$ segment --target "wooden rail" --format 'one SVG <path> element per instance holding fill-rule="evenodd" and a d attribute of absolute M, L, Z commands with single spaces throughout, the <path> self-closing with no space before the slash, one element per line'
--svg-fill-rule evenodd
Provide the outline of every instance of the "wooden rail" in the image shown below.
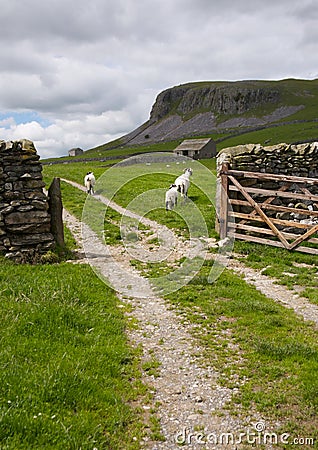
<path fill-rule="evenodd" d="M 318 179 L 254 172 L 231 170 L 227 164 L 223 164 L 220 175 L 219 228 L 221 240 L 233 232 L 236 239 L 244 240 L 312 254 L 318 254 L 318 240 L 317 236 L 318 230 Z M 289 199 L 294 203 L 286 205 Z M 306 209 L 309 202 L 312 208 Z"/>

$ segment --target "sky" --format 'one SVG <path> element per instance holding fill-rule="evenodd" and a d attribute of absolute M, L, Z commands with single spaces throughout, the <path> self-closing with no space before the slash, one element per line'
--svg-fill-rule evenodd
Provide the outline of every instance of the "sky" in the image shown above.
<path fill-rule="evenodd" d="M 0 51 L 0 139 L 7 140 L 29 139 L 33 141 L 41 158 L 67 156 L 69 148 L 80 147 L 85 150 L 113 140 L 133 130 L 147 120 L 156 97 L 162 90 L 184 83 L 197 81 L 276 80 L 288 78 L 318 79 L 318 0 L 182 0 L 1 0 L 0 7 L 1 38 Z"/>

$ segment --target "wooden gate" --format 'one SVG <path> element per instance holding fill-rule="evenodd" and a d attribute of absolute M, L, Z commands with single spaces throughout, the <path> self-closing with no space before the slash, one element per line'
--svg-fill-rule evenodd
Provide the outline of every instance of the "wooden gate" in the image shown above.
<path fill-rule="evenodd" d="M 312 254 L 318 254 L 318 240 L 317 236 L 318 228 L 318 179 L 254 172 L 231 170 L 227 164 L 223 164 L 220 174 L 222 189 L 220 195 L 219 222 L 220 238 L 222 239 L 234 233 L 235 238 L 244 240 Z"/>

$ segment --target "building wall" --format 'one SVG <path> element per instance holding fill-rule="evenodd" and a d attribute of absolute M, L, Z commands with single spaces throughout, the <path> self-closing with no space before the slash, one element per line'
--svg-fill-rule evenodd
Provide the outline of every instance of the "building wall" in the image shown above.
<path fill-rule="evenodd" d="M 217 152 L 216 147 L 216 143 L 212 140 L 211 140 L 201 149 L 199 153 L 199 157 L 200 159 L 204 159 L 208 158 L 215 157 Z"/>
<path fill-rule="evenodd" d="M 82 149 L 78 148 L 74 148 L 74 149 L 69 150 L 68 155 L 74 157 L 72 156 L 77 156 L 83 154 L 84 151 Z"/>

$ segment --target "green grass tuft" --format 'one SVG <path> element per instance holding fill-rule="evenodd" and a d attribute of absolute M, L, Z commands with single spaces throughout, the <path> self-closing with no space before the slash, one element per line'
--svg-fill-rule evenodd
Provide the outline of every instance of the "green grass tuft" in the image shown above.
<path fill-rule="evenodd" d="M 117 306 L 117 297 L 91 271 L 88 266 L 65 263 L 59 265 L 31 266 L 19 266 L 3 261 L 0 268 L 1 309 L 0 400 L 0 449 L 61 449 L 124 448 L 138 448 L 132 436 L 140 436 L 142 428 L 137 415 L 128 404 L 141 393 L 140 387 L 132 388 L 132 378 L 136 376 L 136 357 L 127 344 L 125 332 L 125 321 Z"/>

